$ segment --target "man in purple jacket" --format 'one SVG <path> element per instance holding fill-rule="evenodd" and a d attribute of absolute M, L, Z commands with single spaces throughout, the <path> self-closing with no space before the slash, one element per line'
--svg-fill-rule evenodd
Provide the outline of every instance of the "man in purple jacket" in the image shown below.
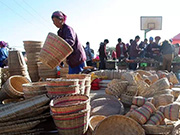
<path fill-rule="evenodd" d="M 80 43 L 78 39 L 77 35 L 73 29 L 69 26 L 65 24 L 65 23 L 67 16 L 65 14 L 60 11 L 55 11 L 52 15 L 51 17 L 55 26 L 60 29 L 57 31 L 58 35 L 59 36 L 65 40 L 73 49 L 73 50 L 72 54 L 68 56 L 66 60 L 69 66 L 69 74 L 77 74 L 83 71 L 83 67 L 85 66 L 86 56 L 85 52 L 82 45 Z"/>

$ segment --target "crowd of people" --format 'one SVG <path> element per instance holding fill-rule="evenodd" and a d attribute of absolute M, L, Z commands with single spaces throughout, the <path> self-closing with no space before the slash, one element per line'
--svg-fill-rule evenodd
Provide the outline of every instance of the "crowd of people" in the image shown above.
<path fill-rule="evenodd" d="M 178 47 L 179 49 L 179 46 L 173 45 L 171 40 L 165 40 L 162 42 L 160 42 L 161 38 L 160 36 L 156 36 L 155 38 L 151 37 L 149 39 L 145 39 L 138 44 L 139 40 L 140 42 L 140 37 L 138 36 L 136 36 L 134 40 L 132 39 L 130 39 L 129 43 L 125 44 L 120 37 L 119 39 L 118 37 L 118 42 L 115 48 L 116 49 L 112 51 L 112 59 L 115 60 L 117 59 L 120 62 L 125 59 L 134 60 L 138 58 L 150 58 L 155 60 L 162 64 L 162 70 L 166 70 L 171 71 L 171 65 L 174 57 L 175 51 L 175 47 Z M 99 51 L 100 63 L 100 69 L 106 69 L 105 64 L 105 63 L 108 58 L 108 54 L 106 51 L 106 46 L 109 42 L 108 39 L 105 39 L 103 43 L 100 43 Z M 129 69 L 132 70 L 136 70 L 137 68 L 138 63 L 134 62 L 130 62 L 132 63 L 129 63 Z"/>

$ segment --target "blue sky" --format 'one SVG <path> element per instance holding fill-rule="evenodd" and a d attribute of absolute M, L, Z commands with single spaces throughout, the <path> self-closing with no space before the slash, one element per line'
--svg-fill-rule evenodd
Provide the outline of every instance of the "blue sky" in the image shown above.
<path fill-rule="evenodd" d="M 110 40 L 108 46 L 115 46 L 118 38 L 122 38 L 125 43 L 129 42 L 129 39 L 133 38 L 137 35 L 139 35 L 143 41 L 144 36 L 144 31 L 140 31 L 140 16 L 163 16 L 162 30 L 150 31 L 147 35 L 147 37 L 153 36 L 154 37 L 158 35 L 162 37 L 161 41 L 165 39 L 169 39 L 180 33 L 179 1 L 180 0 L 173 0 L 169 1 L 161 0 L 98 0 L 0 0 L 0 8 L 1 6 L 0 15 L 1 20 L 0 23 L 0 40 L 3 40 L 9 43 L 10 47 L 13 47 L 19 49 L 24 49 L 23 42 L 25 40 L 30 40 L 45 41 L 48 32 L 56 33 L 58 29 L 54 26 L 51 19 L 51 15 L 54 11 L 59 10 L 63 12 L 67 15 L 67 19 L 66 23 L 75 29 L 80 41 L 84 46 L 87 41 L 89 41 L 92 49 L 97 50 L 100 42 L 102 42 L 106 38 Z"/>

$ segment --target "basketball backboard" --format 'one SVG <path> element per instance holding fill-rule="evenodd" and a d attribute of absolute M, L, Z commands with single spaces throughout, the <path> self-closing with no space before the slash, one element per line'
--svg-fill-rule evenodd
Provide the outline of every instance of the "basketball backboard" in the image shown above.
<path fill-rule="evenodd" d="M 162 16 L 141 16 L 140 19 L 141 24 L 140 22 L 141 31 L 142 30 L 162 30 Z"/>

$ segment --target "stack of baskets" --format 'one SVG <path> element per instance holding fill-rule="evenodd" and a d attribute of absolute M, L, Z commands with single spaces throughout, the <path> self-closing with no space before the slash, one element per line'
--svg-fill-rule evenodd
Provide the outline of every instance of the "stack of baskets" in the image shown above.
<path fill-rule="evenodd" d="M 4 99 L 15 98 L 13 99 L 23 97 L 23 93 L 24 95 L 23 91 L 22 84 L 31 82 L 25 77 L 17 75 L 13 76 L 12 76 L 4 83 L 0 92 L 0 101 L 3 101 Z"/>
<path fill-rule="evenodd" d="M 33 98 L 22 101 L 15 103 L 8 104 L 1 107 L 0 108 L 0 129 L 0 134 L 11 134 L 15 135 L 26 134 L 40 134 L 40 131 L 43 130 L 40 126 L 38 128 L 37 126 L 43 122 L 47 120 L 47 118 L 51 118 L 50 117 L 49 109 L 46 113 L 47 108 L 48 110 L 50 105 L 46 105 L 49 103 L 49 98 L 45 95 L 41 95 L 39 96 L 33 97 Z"/>
<path fill-rule="evenodd" d="M 27 66 L 25 62 L 24 58 L 21 51 L 17 50 L 11 50 L 13 51 L 9 51 L 8 62 L 8 64 L 10 76 L 17 75 L 21 75 L 26 77 L 29 78 L 29 73 L 27 71 Z"/>
<path fill-rule="evenodd" d="M 79 81 L 79 86 L 80 84 L 79 91 L 80 89 L 80 94 L 84 94 L 89 96 L 91 88 L 91 75 L 89 74 L 67 74 L 66 77 L 68 79 L 78 79 Z"/>
<path fill-rule="evenodd" d="M 26 52 L 28 61 L 27 60 L 28 71 L 32 81 L 35 82 L 39 80 L 40 78 L 38 72 L 38 67 L 37 62 L 39 62 L 39 57 L 40 51 L 42 47 L 42 42 L 40 41 L 23 41 L 24 43 L 24 48 Z"/>
<path fill-rule="evenodd" d="M 63 96 L 69 94 L 78 94 L 79 92 L 79 80 L 77 79 L 54 79 L 50 78 L 52 79 L 47 79 L 48 82 L 47 83 L 46 88 L 48 92 L 48 96 L 51 98 L 53 98 L 59 96 Z"/>
<path fill-rule="evenodd" d="M 42 62 L 46 65 L 53 69 L 56 67 L 68 57 L 73 51 L 72 47 L 64 40 L 60 37 L 52 33 L 49 33 L 44 44 L 43 48 L 41 49 L 39 57 L 41 62 Z"/>
<path fill-rule="evenodd" d="M 48 84 L 45 82 L 35 82 L 33 83 L 28 83 L 22 84 L 24 95 L 24 97 L 25 99 L 34 97 L 35 96 L 40 95 L 47 94 L 47 91 L 45 86 Z"/>
<path fill-rule="evenodd" d="M 90 111 L 89 98 L 88 96 L 79 94 L 75 94 L 77 95 L 68 95 L 63 97 L 53 98 L 55 99 L 51 100 L 50 105 L 51 113 L 54 120 L 54 122 L 58 130 L 59 134 L 66 135 L 81 135 L 85 134 L 88 128 L 88 123 Z"/>
<path fill-rule="evenodd" d="M 57 73 L 57 69 L 55 68 L 56 69 L 52 69 L 45 65 L 41 62 L 39 62 L 37 63 L 38 67 L 38 70 L 39 76 L 41 79 L 46 80 L 46 78 L 57 78 L 58 77 Z"/>

